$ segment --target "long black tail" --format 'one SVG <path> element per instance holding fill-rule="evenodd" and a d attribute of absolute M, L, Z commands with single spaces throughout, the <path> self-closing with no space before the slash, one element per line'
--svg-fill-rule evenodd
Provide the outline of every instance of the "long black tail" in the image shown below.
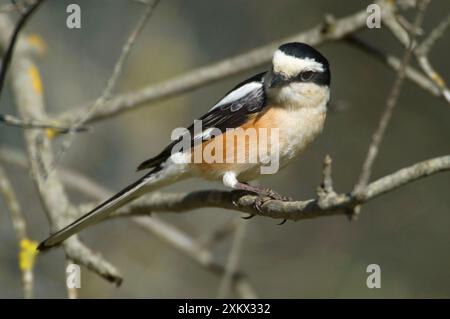
<path fill-rule="evenodd" d="M 106 217 L 111 213 L 124 205 L 140 196 L 144 190 L 147 191 L 151 188 L 155 188 L 160 187 L 164 184 L 169 184 L 175 180 L 157 173 L 150 173 L 139 179 L 139 180 L 128 186 L 86 214 L 52 235 L 42 242 L 39 245 L 37 249 L 41 251 L 48 249 L 59 244 L 69 237 L 77 233 L 83 229 L 98 222 Z"/>

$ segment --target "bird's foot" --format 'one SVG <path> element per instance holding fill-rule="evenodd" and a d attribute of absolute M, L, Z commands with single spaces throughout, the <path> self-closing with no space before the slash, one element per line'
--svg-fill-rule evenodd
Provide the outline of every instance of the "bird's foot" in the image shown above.
<path fill-rule="evenodd" d="M 231 193 L 231 199 L 234 206 L 239 207 L 239 199 L 244 196 L 247 195 L 254 195 L 255 193 L 254 191 L 246 190 L 233 190 Z M 247 216 L 240 217 L 243 219 L 247 220 L 252 218 L 256 215 L 252 214 L 250 214 Z"/>
<path fill-rule="evenodd" d="M 243 190 L 232 190 L 231 193 L 231 200 L 233 205 L 237 207 L 239 207 L 240 204 L 239 203 L 240 198 L 241 198 L 246 195 L 254 195 L 254 193 L 253 191 Z"/>
<path fill-rule="evenodd" d="M 292 198 L 280 194 L 269 188 L 263 188 L 255 186 L 250 185 L 246 183 L 240 183 L 236 186 L 240 187 L 232 192 L 232 201 L 235 206 L 239 206 L 239 200 L 242 196 L 250 194 L 254 194 L 258 195 L 253 204 L 252 207 L 262 214 L 263 214 L 262 207 L 265 203 L 272 200 L 287 201 L 292 201 Z M 248 216 L 242 217 L 244 219 L 249 219 L 255 216 L 253 213 Z M 285 224 L 286 220 L 283 220 L 279 225 Z"/>
<path fill-rule="evenodd" d="M 262 206 L 267 202 L 272 200 L 287 201 L 292 201 L 292 198 L 287 196 L 282 195 L 269 188 L 265 188 L 260 194 L 260 195 L 255 201 L 253 205 L 253 207 L 261 213 L 263 213 L 262 210 Z M 282 225 L 288 220 L 284 219 L 281 223 L 277 225 Z M 254 216 L 253 214 L 252 216 L 248 218 L 250 218 Z"/>

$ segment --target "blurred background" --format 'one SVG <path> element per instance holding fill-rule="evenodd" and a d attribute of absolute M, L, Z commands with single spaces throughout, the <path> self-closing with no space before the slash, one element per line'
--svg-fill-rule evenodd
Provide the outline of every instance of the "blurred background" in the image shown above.
<path fill-rule="evenodd" d="M 443 173 L 408 185 L 364 205 L 359 221 L 351 222 L 341 216 L 276 225 L 276 220 L 259 217 L 247 221 L 239 265 L 260 297 L 269 298 L 391 298 L 450 297 L 450 175 Z M 370 1 L 233 0 L 221 1 L 193 0 L 163 0 L 158 6 L 134 48 L 119 84 L 119 91 L 123 92 L 157 82 L 296 33 L 317 25 L 327 13 L 340 17 L 365 9 Z M 37 61 L 43 77 L 46 107 L 54 113 L 76 107 L 99 97 L 123 45 L 142 11 L 142 5 L 133 1 L 101 0 L 48 0 L 26 26 L 26 33 L 39 35 L 46 41 L 47 53 Z M 324 132 L 301 157 L 276 175 L 264 177 L 260 183 L 299 200 L 313 197 L 321 178 L 322 160 L 327 153 L 333 158 L 335 189 L 342 192 L 350 191 L 354 185 L 395 76 L 386 66 L 343 42 L 322 44 L 319 49 L 330 60 L 332 71 L 332 101 L 345 108 L 329 113 Z M 172 129 L 186 125 L 209 109 L 229 88 L 263 68 L 248 71 L 177 97 L 95 124 L 92 133 L 78 135 L 59 165 L 78 171 L 112 190 L 119 190 L 137 177 L 134 171 L 138 163 L 154 155 L 169 142 Z M 125 218 L 101 223 L 84 231 L 81 237 L 89 246 L 99 251 L 121 271 L 125 282 L 118 288 L 82 267 L 81 298 L 208 298 L 217 296 L 220 279 L 156 237 L 144 232 Z M 434 97 L 406 81 L 375 165 L 373 180 L 415 162 L 450 153 L 450 108 L 441 100 Z M 22 297 L 17 243 L 4 202 L 0 198 L 0 298 Z M 27 170 L 4 164 L 25 212 L 30 238 L 40 241 L 49 234 L 49 226 Z M 35 268 L 35 296 L 42 298 L 62 298 L 66 296 L 64 253 L 60 248 L 38 256 Z M 209 208 L 182 214 L 164 214 L 159 217 L 197 238 L 202 238 L 225 223 L 240 216 L 235 212 Z M 403 50 L 386 29 L 363 31 L 357 35 L 386 52 L 401 56 Z M 450 82 L 449 37 L 448 33 L 435 44 L 430 57 L 436 68 Z M 434 0 L 425 15 L 424 30 L 429 31 L 450 12 L 450 1 Z M 23 150 L 23 135 L 20 129 L 0 125 L 0 146 Z M 66 8 L 72 2 L 81 6 L 82 29 L 66 28 Z M 219 184 L 192 180 L 168 187 L 168 191 L 186 191 L 223 187 Z M 381 289 L 368 289 L 366 267 L 370 264 L 379 264 L 381 268 Z M 231 236 L 213 248 L 215 257 L 226 263 L 232 240 Z M 1 113 L 16 114 L 8 86 L 0 104 Z M 89 199 L 69 190 L 72 202 L 83 203 Z"/>

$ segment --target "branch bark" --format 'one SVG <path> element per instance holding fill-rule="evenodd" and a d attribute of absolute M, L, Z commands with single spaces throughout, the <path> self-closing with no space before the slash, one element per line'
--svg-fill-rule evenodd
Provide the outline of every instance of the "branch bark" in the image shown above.
<path fill-rule="evenodd" d="M 429 60 L 428 54 L 437 39 L 441 37 L 445 32 L 450 24 L 450 15 L 448 15 L 429 35 L 422 43 L 413 42 L 414 53 L 417 62 L 429 79 L 431 81 L 438 87 L 440 96 L 442 96 L 450 105 L 450 91 L 441 75 L 432 66 Z M 386 16 L 383 20 L 388 29 L 404 48 L 408 48 L 411 43 L 407 30 L 405 30 L 393 14 L 391 14 Z"/>
<path fill-rule="evenodd" d="M 346 39 L 348 43 L 382 62 L 395 72 L 399 72 L 401 65 L 401 59 L 391 54 L 383 52 L 378 48 L 359 38 L 354 36 L 351 36 Z M 405 77 L 410 81 L 415 84 L 420 88 L 426 91 L 432 95 L 436 97 L 443 98 L 445 99 L 439 87 L 419 70 L 411 66 L 407 66 L 405 70 Z"/>
<path fill-rule="evenodd" d="M 150 194 L 118 210 L 110 218 L 150 215 L 156 212 L 184 212 L 200 208 L 214 207 L 279 219 L 285 219 L 293 221 L 336 215 L 346 215 L 357 205 L 361 205 L 377 197 L 417 180 L 431 175 L 450 170 L 450 154 L 417 163 L 385 176 L 369 184 L 357 194 L 351 193 L 331 193 L 322 199 L 317 198 L 308 200 L 287 202 L 272 200 L 263 204 L 260 211 L 254 208 L 254 204 L 257 197 L 252 195 L 244 195 L 234 192 L 215 190 L 198 191 L 189 193 L 175 193 L 171 194 L 163 193 Z"/>
<path fill-rule="evenodd" d="M 412 34 L 408 39 L 409 43 L 405 51 L 395 82 L 387 99 L 385 109 L 381 116 L 377 128 L 373 134 L 371 143 L 368 150 L 367 155 L 362 168 L 360 176 L 354 190 L 356 192 L 365 187 L 369 181 L 371 176 L 373 166 L 378 154 L 379 148 L 383 139 L 394 109 L 396 107 L 403 83 L 405 78 L 406 70 L 410 60 L 414 46 L 416 34 Z M 415 31 L 421 27 L 426 8 L 429 3 L 429 0 L 422 0 L 418 5 L 418 12 L 415 19 L 413 27 Z"/>
<path fill-rule="evenodd" d="M 225 273 L 225 268 L 217 259 L 211 251 L 210 247 L 202 241 L 197 239 L 167 222 L 159 218 L 155 217 L 150 218 L 137 216 L 131 220 L 143 230 L 165 242 L 170 246 L 176 249 L 199 265 L 220 277 Z M 59 168 L 58 172 L 63 183 L 68 187 L 78 191 L 99 201 L 111 196 L 113 192 L 93 181 L 87 177 L 69 169 Z M 247 278 L 246 274 L 241 271 L 235 270 L 232 275 L 232 286 L 235 292 L 242 298 L 256 298 L 257 294 Z M 29 167 L 25 155 L 15 150 L 0 148 L 0 158 L 7 163 L 25 168 Z M 77 214 L 71 214 L 71 220 L 80 216 L 78 215 L 87 211 L 91 206 L 82 205 L 76 210 L 71 210 Z M 154 195 L 166 196 L 162 193 L 154 193 Z"/>

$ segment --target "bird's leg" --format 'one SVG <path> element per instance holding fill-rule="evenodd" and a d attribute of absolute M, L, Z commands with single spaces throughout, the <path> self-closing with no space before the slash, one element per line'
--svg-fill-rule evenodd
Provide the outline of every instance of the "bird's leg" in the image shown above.
<path fill-rule="evenodd" d="M 261 208 L 264 203 L 271 200 L 290 201 L 292 201 L 292 198 L 287 196 L 282 195 L 269 188 L 264 188 L 262 189 L 266 196 L 266 197 L 262 196 L 258 197 L 255 201 L 254 206 L 257 210 L 261 212 Z M 282 225 L 288 220 L 284 219 L 277 225 Z"/>
<path fill-rule="evenodd" d="M 271 200 L 292 201 L 291 197 L 281 195 L 273 190 L 269 188 L 260 187 L 241 182 L 239 182 L 234 185 L 235 190 L 249 191 L 248 192 L 256 193 L 258 196 L 254 203 L 254 208 L 261 212 L 262 212 L 261 208 L 264 203 Z M 253 214 L 247 217 L 242 217 L 245 219 L 249 219 L 255 216 Z M 280 225 L 284 224 L 286 220 L 283 220 Z"/>

